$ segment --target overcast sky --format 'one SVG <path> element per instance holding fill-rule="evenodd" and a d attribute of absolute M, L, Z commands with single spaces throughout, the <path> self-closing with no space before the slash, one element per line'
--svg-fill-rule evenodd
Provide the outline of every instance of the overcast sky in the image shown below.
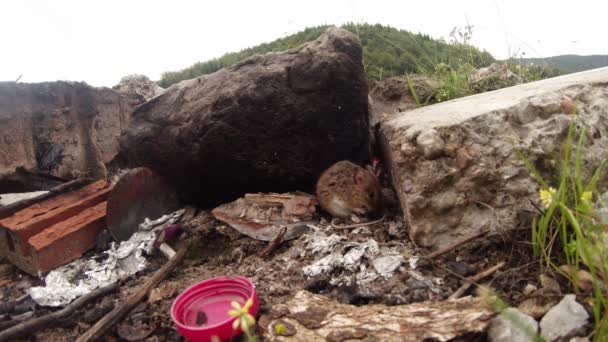
<path fill-rule="evenodd" d="M 499 58 L 523 52 L 529 57 L 545 57 L 562 54 L 608 54 L 606 18 L 608 11 L 608 0 L 553 1 L 537 0 L 465 0 L 369 1 L 359 0 L 241 1 L 221 0 L 217 1 L 95 0 L 0 0 L 0 7 L 0 80 L 14 80 L 23 73 L 22 82 L 65 80 L 83 81 L 96 86 L 113 86 L 126 74 L 139 73 L 156 80 L 163 71 L 176 70 L 223 54 L 270 41 L 315 25 L 328 24 L 339 25 L 349 21 L 376 23 L 447 38 L 452 28 L 469 24 L 474 26 L 472 43 Z"/>

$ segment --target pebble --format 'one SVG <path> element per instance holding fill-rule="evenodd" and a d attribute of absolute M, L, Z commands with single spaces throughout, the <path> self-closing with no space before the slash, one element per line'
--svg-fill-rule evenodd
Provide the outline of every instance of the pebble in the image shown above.
<path fill-rule="evenodd" d="M 515 308 L 507 308 L 499 315 L 492 320 L 488 332 L 489 341 L 494 342 L 534 342 L 534 336 L 538 331 L 538 322 L 533 318 L 521 312 Z M 525 331 L 527 326 L 528 332 Z"/>
<path fill-rule="evenodd" d="M 553 341 L 563 336 L 566 336 L 578 329 L 582 328 L 587 322 L 589 315 L 582 305 L 577 302 L 574 294 L 567 295 L 543 317 L 540 322 L 541 334 L 546 341 Z"/>

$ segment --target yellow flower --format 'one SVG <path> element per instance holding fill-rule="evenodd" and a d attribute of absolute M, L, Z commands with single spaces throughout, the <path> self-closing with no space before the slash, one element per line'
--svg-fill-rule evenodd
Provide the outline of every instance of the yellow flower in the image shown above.
<path fill-rule="evenodd" d="M 581 196 L 581 201 L 590 203 L 592 199 L 592 192 L 590 191 L 585 191 Z"/>
<path fill-rule="evenodd" d="M 549 208 L 552 203 L 556 193 L 556 190 L 552 187 L 547 188 L 549 189 L 542 189 L 540 192 L 540 198 L 542 206 L 546 209 Z"/>
<path fill-rule="evenodd" d="M 239 306 L 241 305 L 235 301 L 231 301 L 231 305 L 235 310 L 229 310 L 228 313 L 230 316 L 238 318 L 233 322 L 233 329 L 236 330 L 240 327 L 245 333 L 249 333 L 249 327 L 255 325 L 255 319 L 249 312 L 249 310 L 253 304 L 252 298 L 249 298 L 243 307 Z"/>
<path fill-rule="evenodd" d="M 283 335 L 287 332 L 287 328 L 284 324 L 280 323 L 279 323 L 274 326 L 275 334 L 278 335 Z"/>

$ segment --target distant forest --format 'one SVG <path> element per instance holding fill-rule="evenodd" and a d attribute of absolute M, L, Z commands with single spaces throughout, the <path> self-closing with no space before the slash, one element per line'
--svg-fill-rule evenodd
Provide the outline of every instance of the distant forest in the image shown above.
<path fill-rule="evenodd" d="M 443 40 L 436 40 L 425 34 L 415 34 L 411 32 L 377 24 L 345 24 L 343 28 L 358 35 L 363 47 L 363 64 L 368 78 L 377 80 L 408 73 L 416 73 L 427 74 L 439 64 L 445 64 L 455 68 L 466 63 L 476 67 L 488 66 L 495 60 L 488 52 L 482 51 L 468 44 L 466 36 L 453 35 L 450 42 Z M 262 44 L 236 52 L 228 53 L 218 58 L 202 62 L 198 62 L 180 71 L 171 71 L 163 73 L 159 85 L 165 88 L 182 80 L 194 78 L 206 74 L 212 73 L 220 69 L 234 64 L 253 55 L 285 50 L 296 47 L 315 39 L 330 26 L 319 26 L 306 29 L 298 33 L 267 43 Z"/>
<path fill-rule="evenodd" d="M 560 55 L 546 58 L 524 58 L 520 61 L 525 65 L 533 65 L 542 66 L 547 65 L 559 69 L 561 73 L 571 73 L 608 66 L 608 55 L 591 55 L 587 56 L 571 55 Z"/>

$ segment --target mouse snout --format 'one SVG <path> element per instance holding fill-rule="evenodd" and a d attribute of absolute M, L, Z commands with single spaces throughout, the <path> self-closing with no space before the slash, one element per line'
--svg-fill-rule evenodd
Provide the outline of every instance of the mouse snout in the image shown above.
<path fill-rule="evenodd" d="M 360 216 L 364 216 L 370 211 L 366 208 L 364 207 L 360 207 L 358 208 L 354 208 L 353 211 L 356 214 Z"/>

